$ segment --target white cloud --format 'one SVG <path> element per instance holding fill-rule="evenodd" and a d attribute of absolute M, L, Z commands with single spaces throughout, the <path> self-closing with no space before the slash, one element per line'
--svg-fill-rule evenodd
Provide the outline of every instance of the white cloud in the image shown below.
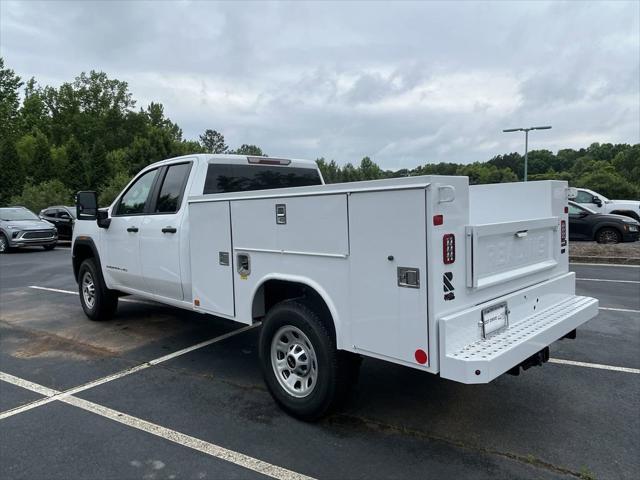
<path fill-rule="evenodd" d="M 311 158 L 322 156 L 345 163 L 370 155 L 385 168 L 412 167 L 423 162 L 484 160 L 493 155 L 522 149 L 522 137 L 500 133 L 503 128 L 551 123 L 553 130 L 531 134 L 531 148 L 583 147 L 592 142 L 640 142 L 640 52 L 639 4 L 635 2 L 417 2 L 413 3 L 253 2 L 49 2 L 0 2 L 0 55 L 23 77 L 35 76 L 42 84 L 58 84 L 90 69 L 105 70 L 110 76 L 127 81 L 140 106 L 153 101 L 164 103 L 166 113 L 183 128 L 186 137 L 195 138 L 207 127 L 223 131 L 229 144 L 255 143 L 271 154 Z"/>

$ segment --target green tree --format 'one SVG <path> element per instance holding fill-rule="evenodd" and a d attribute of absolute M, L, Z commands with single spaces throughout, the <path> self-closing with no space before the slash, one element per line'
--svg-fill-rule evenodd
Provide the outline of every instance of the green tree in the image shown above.
<path fill-rule="evenodd" d="M 17 133 L 18 126 L 19 96 L 19 89 L 23 84 L 19 76 L 17 76 L 13 70 L 5 67 L 4 57 L 0 57 L 0 139 L 4 140 L 14 137 Z"/>
<path fill-rule="evenodd" d="M 82 148 L 80 144 L 74 136 L 71 136 L 65 145 L 66 154 L 67 160 L 64 177 L 64 183 L 69 189 L 75 193 L 81 190 L 87 190 L 87 185 L 85 179 L 85 168 L 83 162 L 84 157 Z"/>
<path fill-rule="evenodd" d="M 225 144 L 225 140 L 223 135 L 215 130 L 207 129 L 204 133 L 199 136 L 200 142 L 205 152 L 215 154 L 227 153 L 229 147 Z"/>
<path fill-rule="evenodd" d="M 2 138 L 0 141 L 0 206 L 8 204 L 11 198 L 21 192 L 25 179 L 25 174 L 23 165 L 19 157 L 14 144 L 9 138 Z"/>
<path fill-rule="evenodd" d="M 92 149 L 90 155 L 86 156 L 84 163 L 88 187 L 93 190 L 98 190 L 100 186 L 108 180 L 110 173 L 109 165 L 107 159 L 107 152 L 103 143 L 98 139 L 94 144 Z"/>
<path fill-rule="evenodd" d="M 22 205 L 37 213 L 41 210 L 49 206 L 59 204 L 71 204 L 73 197 L 72 192 L 59 180 L 53 179 L 35 185 L 27 183 L 24 187 L 21 194 L 13 197 L 11 203 L 15 205 Z"/>
<path fill-rule="evenodd" d="M 120 172 L 109 178 L 102 188 L 99 195 L 98 200 L 99 205 L 103 207 L 109 206 L 117 196 L 124 188 L 130 180 L 130 176 L 122 172 Z"/>
<path fill-rule="evenodd" d="M 383 172 L 377 164 L 375 163 L 367 156 L 362 159 L 359 166 L 359 175 L 362 180 L 371 180 L 383 178 Z"/>
<path fill-rule="evenodd" d="M 267 156 L 267 154 L 263 152 L 260 148 L 255 145 L 242 144 L 239 148 L 230 153 L 233 153 L 241 155 L 254 156 Z"/>
<path fill-rule="evenodd" d="M 20 120 L 20 129 L 24 132 L 29 132 L 36 129 L 48 135 L 50 127 L 50 118 L 48 112 L 48 108 L 45 102 L 42 89 L 36 86 L 35 78 L 31 78 L 27 83 L 25 89 L 25 94 L 22 106 L 19 112 Z"/>

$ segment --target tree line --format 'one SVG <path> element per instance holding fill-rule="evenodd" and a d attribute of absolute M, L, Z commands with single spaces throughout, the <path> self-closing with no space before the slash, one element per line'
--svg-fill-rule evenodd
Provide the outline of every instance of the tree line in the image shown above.
<path fill-rule="evenodd" d="M 265 154 L 257 145 L 244 144 L 231 149 L 220 132 L 209 128 L 196 140 L 185 139 L 179 126 L 167 117 L 162 104 L 154 102 L 139 108 L 126 82 L 110 78 L 103 72 L 82 73 L 72 81 L 56 87 L 39 85 L 34 78 L 24 81 L 0 59 L 0 205 L 22 204 L 35 211 L 53 204 L 71 204 L 76 190 L 97 190 L 101 205 L 108 205 L 136 172 L 152 162 L 189 153 L 234 153 L 260 156 Z M 594 144 L 586 148 L 561 150 L 555 154 L 546 150 L 536 150 L 529 153 L 529 179 L 564 179 L 575 185 L 593 189 L 609 197 L 626 198 L 640 198 L 640 144 Z M 384 170 L 367 156 L 356 164 L 339 165 L 320 157 L 317 162 L 327 183 L 432 174 L 469 176 L 471 183 L 489 183 L 517 181 L 523 177 L 523 158 L 518 152 L 497 156 L 487 161 L 468 164 L 445 163 L 431 164 L 396 171 Z"/>

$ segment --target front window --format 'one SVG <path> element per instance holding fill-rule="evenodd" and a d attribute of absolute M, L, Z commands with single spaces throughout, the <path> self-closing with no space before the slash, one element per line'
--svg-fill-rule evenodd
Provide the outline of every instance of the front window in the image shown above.
<path fill-rule="evenodd" d="M 9 221 L 34 220 L 39 220 L 39 217 L 29 210 L 22 207 L 16 208 L 0 208 L 0 220 Z"/>
<path fill-rule="evenodd" d="M 157 170 L 152 170 L 145 173 L 141 176 L 133 183 L 122 197 L 117 208 L 116 215 L 132 215 L 144 213 L 147 201 L 157 173 Z"/>

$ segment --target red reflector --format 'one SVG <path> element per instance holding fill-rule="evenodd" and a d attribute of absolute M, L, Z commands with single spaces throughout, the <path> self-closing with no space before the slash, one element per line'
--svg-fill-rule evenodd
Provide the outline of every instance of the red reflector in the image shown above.
<path fill-rule="evenodd" d="M 434 215 L 433 218 L 433 225 L 437 226 L 443 224 L 443 219 L 444 221 L 443 215 Z"/>
<path fill-rule="evenodd" d="M 426 364 L 428 359 L 427 353 L 423 350 L 418 348 L 415 352 L 415 358 L 418 364 Z"/>
<path fill-rule="evenodd" d="M 455 234 L 447 234 L 443 236 L 443 260 L 444 264 L 450 264 L 454 263 L 455 259 Z"/>
<path fill-rule="evenodd" d="M 564 212 L 566 215 L 569 211 L 569 210 L 568 206 L 565 206 L 564 208 Z"/>

